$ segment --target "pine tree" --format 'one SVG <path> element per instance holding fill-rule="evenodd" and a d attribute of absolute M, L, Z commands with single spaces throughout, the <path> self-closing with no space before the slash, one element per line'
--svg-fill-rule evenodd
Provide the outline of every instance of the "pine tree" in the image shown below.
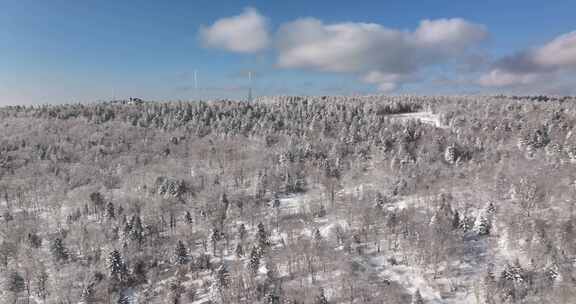
<path fill-rule="evenodd" d="M 113 203 L 111 202 L 109 202 L 106 207 L 106 217 L 109 219 L 115 219 L 115 208 Z"/>
<path fill-rule="evenodd" d="M 265 229 L 264 225 L 261 221 L 258 225 L 258 243 L 261 249 L 264 250 L 270 246 L 270 243 L 268 238 L 268 234 Z"/>
<path fill-rule="evenodd" d="M 236 247 L 235 252 L 237 257 L 240 258 L 244 256 L 244 251 L 241 243 L 238 243 Z"/>
<path fill-rule="evenodd" d="M 485 216 L 481 216 L 479 220 L 478 229 L 478 234 L 481 235 L 489 235 L 491 230 L 491 224 L 489 220 Z"/>
<path fill-rule="evenodd" d="M 181 296 L 184 291 L 184 288 L 181 283 L 178 279 L 173 279 L 170 284 L 169 286 L 170 302 L 167 303 L 175 304 L 179 304 L 180 302 Z"/>
<path fill-rule="evenodd" d="M 36 295 L 46 303 L 46 299 L 49 294 L 48 287 L 48 283 L 49 277 L 46 268 L 41 262 L 37 268 L 36 267 L 34 279 L 35 291 Z"/>
<path fill-rule="evenodd" d="M 141 260 L 137 261 L 133 264 L 132 274 L 136 283 L 145 283 L 147 280 L 147 266 L 145 262 Z"/>
<path fill-rule="evenodd" d="M 186 211 L 185 216 L 185 220 L 187 224 L 191 224 L 193 223 L 193 219 L 191 213 L 188 211 Z"/>
<path fill-rule="evenodd" d="M 314 236 L 314 241 L 319 244 L 319 243 L 322 242 L 322 238 L 323 239 L 320 231 L 318 228 L 315 228 L 313 238 Z"/>
<path fill-rule="evenodd" d="M 242 241 L 245 239 L 247 232 L 247 228 L 246 230 L 245 224 L 240 224 L 238 228 L 238 234 L 241 241 Z"/>
<path fill-rule="evenodd" d="M 144 241 L 144 230 L 141 219 L 138 215 L 133 215 L 130 221 L 127 225 L 127 229 L 125 229 L 125 231 L 127 230 L 127 233 L 130 239 L 137 242 L 140 246 Z"/>
<path fill-rule="evenodd" d="M 117 304 L 130 304 L 130 300 L 126 294 L 122 293 L 120 293 L 118 297 Z"/>
<path fill-rule="evenodd" d="M 114 249 L 110 254 L 108 259 L 109 265 L 110 276 L 112 280 L 119 283 L 123 283 L 127 281 L 128 277 L 128 272 L 125 264 L 119 251 Z"/>
<path fill-rule="evenodd" d="M 187 263 L 188 261 L 188 254 L 187 249 L 184 244 L 181 240 L 179 240 L 176 246 L 175 251 L 175 256 L 177 264 L 183 265 Z"/>
<path fill-rule="evenodd" d="M 465 216 L 460 222 L 460 224 L 459 228 L 466 232 L 467 232 L 473 229 L 475 220 L 473 217 L 469 216 Z"/>
<path fill-rule="evenodd" d="M 88 303 L 86 304 L 92 303 L 96 303 L 94 287 L 94 284 L 92 283 L 88 283 L 82 290 L 81 297 L 84 303 Z"/>
<path fill-rule="evenodd" d="M 269 293 L 266 297 L 266 304 L 279 304 L 281 303 L 281 299 L 279 295 L 275 293 Z"/>
<path fill-rule="evenodd" d="M 217 229 L 219 228 L 214 227 L 212 230 L 210 237 L 211 243 L 212 241 L 213 255 L 216 256 L 216 251 L 218 242 L 222 239 L 222 233 Z"/>
<path fill-rule="evenodd" d="M 223 263 L 218 269 L 217 272 L 217 280 L 218 288 L 221 290 L 225 289 L 229 287 L 231 282 L 230 274 L 227 268 Z"/>
<path fill-rule="evenodd" d="M 317 213 L 317 217 L 322 218 L 326 216 L 327 212 L 325 206 L 322 204 L 321 204 Z"/>
<path fill-rule="evenodd" d="M 28 234 L 28 242 L 32 248 L 40 248 L 42 244 L 42 239 L 37 233 L 33 232 L 32 232 Z"/>
<path fill-rule="evenodd" d="M 250 258 L 248 266 L 250 270 L 253 274 L 257 274 L 260 265 L 261 253 L 258 247 L 254 246 L 253 246 L 250 254 Z"/>
<path fill-rule="evenodd" d="M 496 208 L 492 202 L 491 201 L 486 209 L 487 213 L 487 214 L 492 215 L 496 213 Z"/>
<path fill-rule="evenodd" d="M 416 291 L 412 298 L 412 303 L 415 304 L 424 304 L 424 301 L 419 291 L 420 290 L 416 290 Z"/>
<path fill-rule="evenodd" d="M 67 250 L 64 245 L 62 239 L 57 237 L 52 242 L 50 248 L 50 250 L 55 260 L 59 262 L 66 261 L 69 257 Z"/>
<path fill-rule="evenodd" d="M 319 292 L 319 295 L 317 296 L 316 297 L 314 304 L 329 304 L 328 300 L 325 294 L 324 289 L 321 288 Z"/>
<path fill-rule="evenodd" d="M 5 281 L 5 286 L 7 290 L 7 291 L 11 292 L 15 294 L 19 293 L 23 291 L 25 287 L 25 281 L 24 279 L 18 272 L 14 271 L 10 271 L 7 275 Z"/>
<path fill-rule="evenodd" d="M 458 229 L 460 226 L 460 215 L 458 211 L 456 210 L 454 213 L 452 221 L 452 228 L 454 229 Z"/>

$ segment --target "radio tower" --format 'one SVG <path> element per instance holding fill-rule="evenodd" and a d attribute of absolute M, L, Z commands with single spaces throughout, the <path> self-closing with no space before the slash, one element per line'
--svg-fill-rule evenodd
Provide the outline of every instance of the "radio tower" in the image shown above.
<path fill-rule="evenodd" d="M 193 74 L 194 86 L 194 97 L 197 101 L 199 99 L 198 88 L 198 71 L 196 70 L 195 69 Z"/>
<path fill-rule="evenodd" d="M 248 73 L 249 86 L 248 89 L 248 94 L 247 101 L 250 102 L 252 101 L 252 73 L 250 70 Z"/>

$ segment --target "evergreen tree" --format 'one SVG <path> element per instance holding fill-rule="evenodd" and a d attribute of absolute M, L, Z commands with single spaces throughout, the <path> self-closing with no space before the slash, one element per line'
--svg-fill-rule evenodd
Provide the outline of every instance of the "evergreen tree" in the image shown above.
<path fill-rule="evenodd" d="M 114 204 L 111 202 L 109 202 L 106 206 L 106 217 L 109 219 L 115 219 L 115 217 L 116 217 Z"/>
<path fill-rule="evenodd" d="M 133 276 L 136 283 L 143 283 L 147 282 L 147 266 L 145 262 L 141 260 L 137 260 L 133 265 L 132 272 L 132 276 Z"/>
<path fill-rule="evenodd" d="M 5 286 L 6 290 L 15 294 L 17 294 L 21 292 L 25 289 L 25 281 L 24 279 L 18 272 L 14 271 L 9 271 L 7 274 L 5 281 Z"/>
<path fill-rule="evenodd" d="M 467 232 L 473 229 L 475 220 L 473 217 L 469 216 L 465 216 L 460 222 L 460 224 L 459 228 L 466 232 Z"/>
<path fill-rule="evenodd" d="M 243 247 L 241 243 L 238 243 L 235 250 L 235 253 L 238 258 L 240 258 L 244 256 L 244 252 Z"/>
<path fill-rule="evenodd" d="M 128 296 L 124 293 L 120 293 L 118 297 L 117 304 L 130 304 L 130 300 Z"/>
<path fill-rule="evenodd" d="M 136 241 L 140 246 L 144 241 L 144 228 L 142 224 L 141 218 L 137 215 L 133 215 L 130 221 L 127 225 L 127 229 L 125 229 L 125 231 L 127 230 L 129 238 L 134 241 Z"/>
<path fill-rule="evenodd" d="M 478 234 L 481 235 L 489 235 L 491 230 L 491 224 L 489 220 L 484 216 L 480 216 L 478 227 Z"/>
<path fill-rule="evenodd" d="M 67 250 L 65 247 L 61 238 L 57 237 L 52 242 L 50 248 L 51 253 L 55 260 L 59 262 L 66 261 L 69 257 Z"/>
<path fill-rule="evenodd" d="M 170 300 L 168 303 L 173 304 L 179 304 L 180 302 L 181 296 L 184 291 L 184 288 L 181 283 L 178 279 L 173 279 L 169 286 Z"/>
<path fill-rule="evenodd" d="M 81 297 L 84 303 L 90 304 L 91 303 L 96 303 L 95 293 L 94 288 L 94 284 L 91 282 L 90 281 L 82 290 Z"/>
<path fill-rule="evenodd" d="M 487 214 L 492 215 L 496 213 L 496 208 L 492 202 L 491 201 L 486 209 L 487 213 Z"/>
<path fill-rule="evenodd" d="M 250 270 L 253 274 L 257 274 L 260 265 L 261 253 L 258 247 L 254 246 L 253 246 L 250 254 L 250 258 L 248 266 Z"/>
<path fill-rule="evenodd" d="M 320 243 L 322 240 L 323 239 L 320 231 L 318 228 L 315 228 L 313 238 L 314 236 L 314 240 L 316 243 Z"/>
<path fill-rule="evenodd" d="M 327 212 L 325 206 L 322 204 L 321 204 L 317 213 L 317 217 L 322 218 L 326 216 Z"/>
<path fill-rule="evenodd" d="M 258 243 L 261 249 L 264 250 L 270 246 L 270 242 L 268 238 L 268 234 L 265 229 L 264 225 L 261 221 L 258 225 Z"/>
<path fill-rule="evenodd" d="M 266 304 L 279 304 L 281 303 L 281 299 L 280 296 L 275 293 L 269 293 L 266 298 Z"/>
<path fill-rule="evenodd" d="M 186 211 L 185 216 L 185 221 L 187 224 L 191 224 L 193 223 L 193 219 L 191 213 L 188 211 Z"/>
<path fill-rule="evenodd" d="M 247 228 L 246 230 L 245 223 L 244 225 L 243 223 L 239 225 L 238 230 L 238 234 L 241 241 L 243 241 L 245 239 L 247 232 Z"/>
<path fill-rule="evenodd" d="M 317 295 L 315 300 L 314 303 L 315 304 L 329 304 L 328 300 L 325 294 L 324 289 L 321 288 L 319 292 L 319 295 Z"/>
<path fill-rule="evenodd" d="M 452 221 L 452 228 L 454 229 L 458 229 L 460 226 L 460 215 L 458 211 L 456 210 L 454 213 Z"/>
<path fill-rule="evenodd" d="M 188 261 L 188 254 L 187 249 L 184 244 L 181 240 L 179 240 L 176 246 L 175 251 L 175 256 L 177 264 L 183 265 L 187 263 Z"/>
<path fill-rule="evenodd" d="M 217 243 L 222 239 L 222 233 L 217 229 L 219 228 L 214 227 L 212 230 L 210 237 L 211 243 L 212 241 L 213 255 L 216 256 Z"/>
<path fill-rule="evenodd" d="M 227 268 L 223 263 L 218 269 L 217 272 L 217 280 L 218 288 L 221 290 L 225 289 L 229 287 L 231 282 L 230 274 Z"/>
<path fill-rule="evenodd" d="M 110 275 L 111 279 L 117 283 L 125 283 L 128 278 L 128 272 L 125 264 L 119 251 L 115 249 L 110 253 L 108 261 L 109 263 L 109 267 Z"/>
<path fill-rule="evenodd" d="M 40 248 L 42 244 L 42 239 L 37 233 L 33 232 L 32 232 L 28 234 L 28 242 L 32 248 Z"/>
<path fill-rule="evenodd" d="M 412 304 L 424 304 L 424 301 L 419 291 L 420 290 L 416 290 L 416 291 L 412 298 Z"/>
<path fill-rule="evenodd" d="M 34 277 L 35 293 L 39 298 L 46 302 L 46 299 L 49 294 L 48 287 L 48 283 L 49 277 L 46 268 L 41 262 L 40 265 L 36 268 Z"/>

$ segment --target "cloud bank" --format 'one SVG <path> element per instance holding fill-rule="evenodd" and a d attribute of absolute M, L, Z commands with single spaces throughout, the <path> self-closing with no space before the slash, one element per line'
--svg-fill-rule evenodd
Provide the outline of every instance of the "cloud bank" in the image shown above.
<path fill-rule="evenodd" d="M 469 48 L 485 39 L 488 35 L 484 26 L 471 23 L 459 18 L 451 19 L 423 20 L 415 31 L 409 32 L 389 28 L 373 23 L 348 23 L 325 24 L 320 20 L 313 18 L 304 18 L 282 25 L 276 36 L 276 44 L 278 52 L 278 66 L 285 68 L 296 68 L 330 72 L 353 73 L 363 74 L 365 82 L 375 84 L 383 91 L 390 91 L 396 89 L 398 84 L 411 78 L 412 74 L 428 66 L 448 61 L 465 53 Z"/>
<path fill-rule="evenodd" d="M 539 47 L 523 50 L 495 61 L 488 58 L 478 47 L 489 35 L 486 26 L 458 18 L 423 20 L 412 30 L 390 28 L 380 24 L 357 22 L 326 23 L 316 18 L 302 18 L 279 25 L 279 29 L 272 34 L 266 18 L 253 8 L 246 8 L 241 14 L 217 20 L 211 25 L 200 29 L 199 34 L 204 46 L 239 53 L 253 53 L 272 49 L 277 67 L 287 69 L 296 69 L 335 73 L 345 73 L 355 75 L 362 82 L 373 85 L 381 92 L 393 92 L 406 83 L 421 82 L 426 71 L 445 70 L 453 64 L 448 70 L 449 76 L 441 75 L 445 83 L 456 82 L 460 85 L 490 88 L 520 88 L 524 86 L 535 88 L 534 84 L 544 84 L 561 76 L 576 71 L 576 31 L 559 36 Z"/>
<path fill-rule="evenodd" d="M 502 58 L 495 63 L 490 71 L 480 77 L 478 83 L 483 86 L 488 87 L 509 87 L 533 84 L 548 79 L 552 79 L 562 73 L 573 72 L 576 70 L 576 31 L 556 37 L 542 46 L 519 52 L 513 55 Z"/>

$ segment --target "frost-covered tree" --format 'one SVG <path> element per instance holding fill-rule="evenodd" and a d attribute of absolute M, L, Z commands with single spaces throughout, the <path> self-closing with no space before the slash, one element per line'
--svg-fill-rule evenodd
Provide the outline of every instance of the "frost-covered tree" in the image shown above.
<path fill-rule="evenodd" d="M 115 207 L 113 203 L 112 202 L 108 202 L 108 204 L 106 206 L 106 217 L 109 219 L 115 219 L 116 215 L 115 211 Z"/>
<path fill-rule="evenodd" d="M 491 230 L 491 227 L 492 225 L 490 221 L 486 216 L 482 215 L 481 215 L 478 220 L 478 224 L 477 231 L 479 235 L 489 235 Z"/>
<path fill-rule="evenodd" d="M 319 293 L 316 297 L 314 303 L 315 304 L 329 304 L 329 302 L 326 296 L 323 288 L 320 288 Z"/>
<path fill-rule="evenodd" d="M 188 224 L 192 224 L 193 222 L 193 218 L 190 212 L 188 211 L 186 211 L 185 216 L 185 222 Z"/>
<path fill-rule="evenodd" d="M 119 251 L 115 249 L 110 252 L 108 259 L 108 268 L 110 273 L 110 277 L 114 285 L 122 285 L 127 282 L 129 278 L 129 274 L 125 263 Z"/>
<path fill-rule="evenodd" d="M 424 301 L 422 296 L 419 290 L 416 290 L 412 297 L 412 304 L 424 304 Z"/>
<path fill-rule="evenodd" d="M 245 238 L 247 234 L 247 230 L 245 224 L 244 225 L 243 223 L 239 225 L 238 230 L 238 236 L 240 240 L 240 241 L 244 241 Z"/>
<path fill-rule="evenodd" d="M 260 248 L 256 246 L 253 246 L 250 253 L 250 258 L 248 262 L 248 267 L 250 271 L 254 274 L 256 274 L 257 273 L 260 266 L 261 252 Z"/>
<path fill-rule="evenodd" d="M 25 281 L 23 277 L 18 272 L 14 271 L 8 271 L 5 275 L 4 283 L 4 287 L 7 292 L 13 293 L 15 297 L 16 295 L 25 290 Z"/>
<path fill-rule="evenodd" d="M 187 249 L 184 244 L 183 241 L 179 240 L 175 248 L 174 253 L 175 259 L 177 264 L 183 265 L 187 263 L 188 263 L 188 253 Z"/>
<path fill-rule="evenodd" d="M 217 270 L 216 275 L 218 288 L 221 290 L 227 289 L 230 285 L 231 281 L 230 273 L 224 263 Z"/>
<path fill-rule="evenodd" d="M 257 225 L 258 244 L 262 250 L 263 250 L 267 249 L 270 245 L 270 240 L 269 242 L 268 234 L 263 223 L 261 222 Z"/>
<path fill-rule="evenodd" d="M 54 259 L 58 262 L 63 262 L 68 260 L 69 256 L 69 255 L 68 251 L 64 245 L 62 238 L 58 237 L 57 237 L 52 240 L 50 247 L 50 252 L 51 252 Z"/>
<path fill-rule="evenodd" d="M 235 249 L 235 253 L 238 258 L 240 258 L 244 256 L 244 251 L 243 247 L 241 243 L 238 243 Z"/>

